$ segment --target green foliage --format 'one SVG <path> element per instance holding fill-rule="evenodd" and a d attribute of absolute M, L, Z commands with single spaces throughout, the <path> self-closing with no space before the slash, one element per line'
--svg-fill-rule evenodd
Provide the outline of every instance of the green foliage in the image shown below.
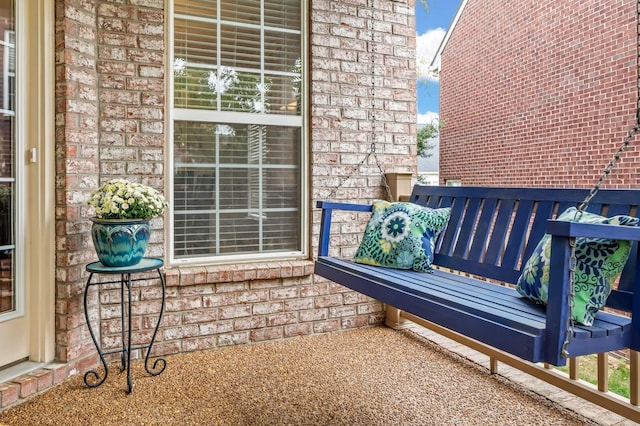
<path fill-rule="evenodd" d="M 2 184 L 4 185 L 0 185 L 0 203 L 7 203 L 11 200 L 12 194 L 12 188 L 8 185 L 10 184 Z"/>
<path fill-rule="evenodd" d="M 609 358 L 609 391 L 629 399 L 630 387 L 630 373 L 628 361 L 622 359 L 618 360 Z M 597 385 L 598 378 L 597 365 L 597 355 L 579 357 L 579 368 L 578 375 L 580 379 L 592 384 Z M 566 367 L 558 367 L 559 370 L 568 373 L 569 369 Z"/>
<path fill-rule="evenodd" d="M 417 151 L 418 155 L 424 158 L 430 158 L 433 154 L 432 150 L 435 148 L 435 144 L 430 140 L 437 136 L 439 131 L 440 127 L 438 123 L 432 123 L 425 125 L 419 129 L 417 136 Z"/>

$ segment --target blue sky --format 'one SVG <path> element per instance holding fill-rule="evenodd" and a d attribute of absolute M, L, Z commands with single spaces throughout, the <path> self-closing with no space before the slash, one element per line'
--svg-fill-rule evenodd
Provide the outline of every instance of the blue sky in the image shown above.
<path fill-rule="evenodd" d="M 421 2 L 417 0 L 416 11 L 417 54 L 419 78 L 423 77 L 418 84 L 418 123 L 421 124 L 429 122 L 438 117 L 439 109 L 439 85 L 436 79 L 427 79 L 421 75 L 423 71 L 429 65 L 460 5 L 462 0 L 427 0 L 428 11 Z"/>

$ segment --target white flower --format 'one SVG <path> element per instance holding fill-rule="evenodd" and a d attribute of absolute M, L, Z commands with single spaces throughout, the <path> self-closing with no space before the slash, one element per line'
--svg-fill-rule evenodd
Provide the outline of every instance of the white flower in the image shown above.
<path fill-rule="evenodd" d="M 167 204 L 163 196 L 156 190 L 148 186 L 137 183 L 130 182 L 123 179 L 115 179 L 106 183 L 99 188 L 93 191 L 87 203 L 95 208 L 95 211 L 98 218 L 116 219 L 129 219 L 133 218 L 150 219 L 163 213 Z"/>

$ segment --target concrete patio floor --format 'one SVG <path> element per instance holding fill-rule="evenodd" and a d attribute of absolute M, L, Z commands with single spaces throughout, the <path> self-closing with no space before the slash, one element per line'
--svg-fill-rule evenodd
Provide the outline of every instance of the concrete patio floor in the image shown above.
<path fill-rule="evenodd" d="M 385 327 L 377 327 L 176 355 L 167 357 L 167 371 L 156 377 L 148 376 L 139 360 L 133 364 L 133 393 L 126 394 L 126 376 L 114 364 L 105 383 L 97 388 L 87 388 L 79 375 L 0 414 L 0 425 L 118 425 L 122 424 L 169 425 L 201 424 L 212 425 L 453 425 L 579 425 L 583 424 L 624 425 L 633 423 L 533 378 L 501 367 L 501 375 L 492 375 L 481 365 L 484 357 L 415 325 L 411 330 L 399 332 Z"/>

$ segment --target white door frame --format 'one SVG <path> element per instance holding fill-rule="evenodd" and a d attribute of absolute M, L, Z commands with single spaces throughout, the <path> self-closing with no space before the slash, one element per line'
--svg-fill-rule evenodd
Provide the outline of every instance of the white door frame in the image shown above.
<path fill-rule="evenodd" d="M 25 110 L 29 121 L 25 128 L 26 151 L 30 157 L 32 148 L 36 150 L 35 162 L 29 162 L 26 171 L 28 193 L 25 201 L 29 207 L 26 231 L 26 258 L 33 267 L 28 265 L 25 269 L 25 278 L 27 292 L 26 307 L 30 315 L 31 325 L 29 334 L 30 342 L 30 360 L 38 362 L 52 361 L 55 357 L 55 300 L 56 276 L 55 245 L 55 61 L 55 0 L 42 0 L 33 2 L 17 1 L 25 4 L 25 15 L 28 20 L 27 42 L 30 53 L 26 59 L 29 72 L 28 86 L 26 95 L 27 103 Z"/>
<path fill-rule="evenodd" d="M 16 113 L 15 132 L 19 141 L 15 154 L 15 164 L 22 169 L 18 174 L 20 189 L 17 195 L 17 213 L 24 222 L 16 234 L 17 244 L 24 248 L 16 252 L 16 277 L 23 285 L 20 296 L 23 301 L 18 308 L 16 318 L 0 323 L 1 338 L 9 344 L 0 344 L 5 348 L 17 347 L 15 353 L 0 357 L 1 364 L 22 359 L 25 355 L 33 362 L 47 362 L 55 359 L 55 289 L 56 285 L 55 252 L 55 29 L 55 0 L 22 1 L 15 0 L 17 18 L 16 33 L 16 66 L 18 73 L 16 80 Z"/>

